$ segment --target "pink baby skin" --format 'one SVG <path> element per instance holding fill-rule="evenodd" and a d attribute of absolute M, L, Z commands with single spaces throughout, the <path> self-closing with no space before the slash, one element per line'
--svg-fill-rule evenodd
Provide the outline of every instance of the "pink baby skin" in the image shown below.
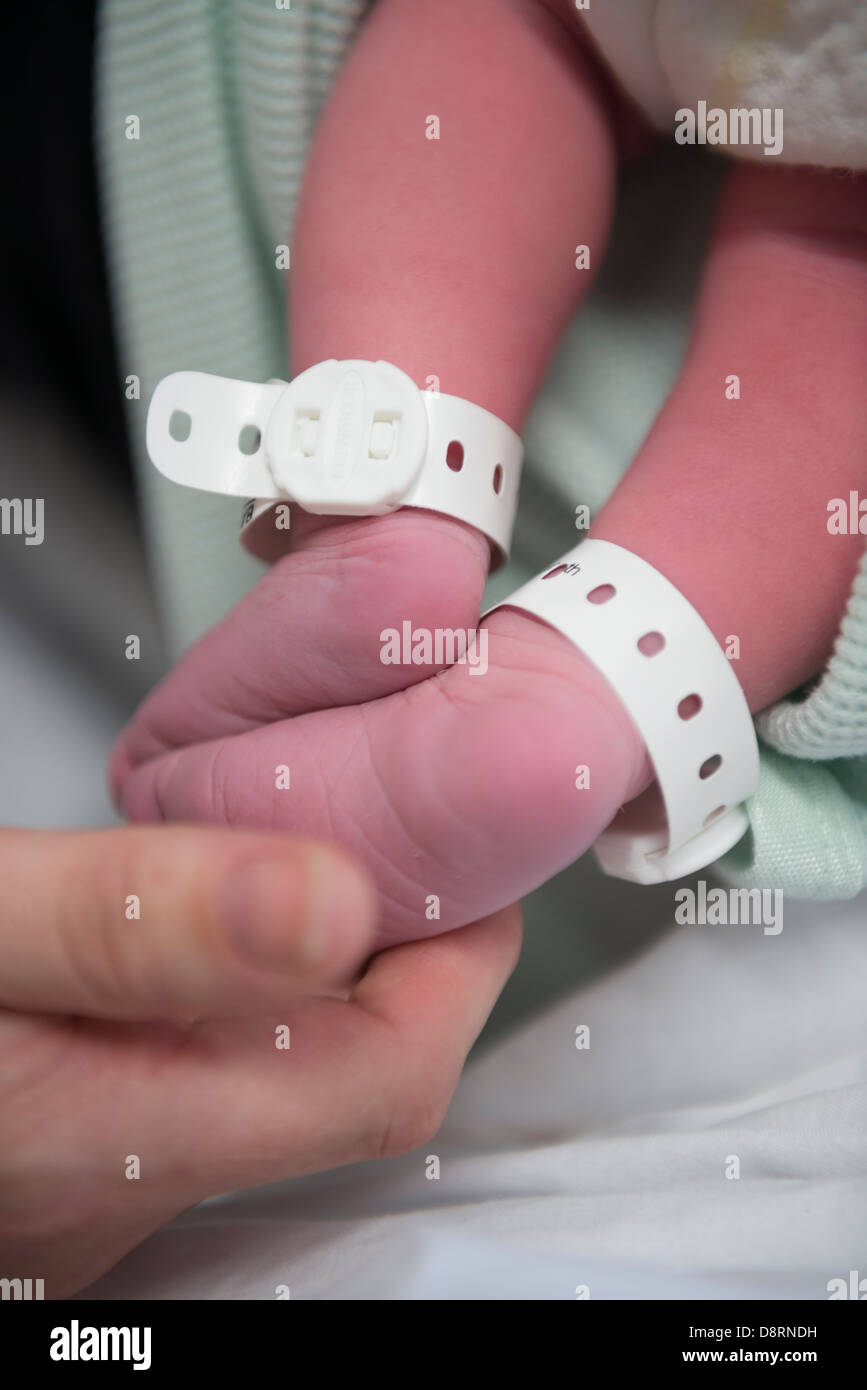
<path fill-rule="evenodd" d="M 381 897 L 381 945 L 433 934 L 473 921 L 524 895 L 576 858 L 654 775 L 640 736 L 613 690 L 574 646 L 526 614 L 506 610 L 491 617 L 485 677 L 461 663 L 443 672 L 379 660 L 383 628 L 475 628 L 490 557 L 483 535 L 438 514 L 407 510 L 361 521 L 295 515 L 287 553 L 229 615 L 197 643 L 141 707 L 113 755 L 112 784 L 130 819 L 209 821 L 326 836 L 347 845 L 373 871 Z M 442 391 L 477 402 L 520 432 L 553 353 L 604 258 L 619 158 L 650 136 L 604 78 L 570 9 L 531 0 L 379 0 L 345 63 L 314 135 L 292 240 L 289 364 L 293 375 L 326 358 L 386 359 L 423 386 L 435 375 Z M 681 373 L 631 468 L 591 524 L 590 535 L 625 546 L 655 566 L 689 599 L 721 643 L 739 638 L 736 673 L 754 712 L 803 684 L 827 662 L 864 542 L 863 535 L 828 533 L 828 499 L 867 493 L 867 263 L 867 180 L 766 163 L 731 165 L 708 249 L 689 348 Z M 590 247 L 590 269 L 575 268 L 577 245 Z M 575 767 L 590 767 L 590 787 L 576 789 Z M 740 399 L 725 394 L 729 375 L 740 378 Z M 430 114 L 439 118 L 439 140 L 425 137 Z"/>

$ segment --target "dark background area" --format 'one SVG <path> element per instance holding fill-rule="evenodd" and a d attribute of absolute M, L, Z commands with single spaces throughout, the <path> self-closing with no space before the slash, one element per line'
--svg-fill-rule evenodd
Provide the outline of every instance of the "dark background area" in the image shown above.
<path fill-rule="evenodd" d="M 0 304 L 0 384 L 33 399 L 49 395 L 62 414 L 94 443 L 93 464 L 119 488 L 130 489 L 131 477 L 101 235 L 93 143 L 93 74 L 97 0 L 40 0 L 39 5 L 5 6 L 0 17 L 0 42 L 5 58 L 0 97 L 5 169 L 5 211 L 0 223 L 0 251 L 4 272 Z"/>
<path fill-rule="evenodd" d="M 103 775 L 113 740 L 142 697 L 164 671 L 165 661 L 139 522 L 126 430 L 125 405 L 111 318 L 93 144 L 94 59 L 98 5 L 94 0 L 46 0 L 40 4 L 5 6 L 0 13 L 3 77 L 0 87 L 5 195 L 0 231 L 0 498 L 40 500 L 44 508 L 44 542 L 28 545 L 21 533 L 0 534 L 0 825 L 71 827 L 105 824 L 114 819 Z M 141 660 L 130 661 L 125 656 L 127 634 L 141 637 Z"/>

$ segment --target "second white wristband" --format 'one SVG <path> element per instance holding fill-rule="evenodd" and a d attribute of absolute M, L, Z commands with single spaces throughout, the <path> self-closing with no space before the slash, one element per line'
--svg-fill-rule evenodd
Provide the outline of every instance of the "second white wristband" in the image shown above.
<path fill-rule="evenodd" d="M 623 809 L 593 847 L 605 873 L 642 883 L 667 881 L 693 872 L 715 861 L 738 841 L 750 826 L 744 802 L 756 791 L 759 771 L 758 747 L 751 712 L 730 663 L 704 620 L 673 584 L 639 556 L 611 542 L 587 539 L 498 605 L 532 613 L 574 642 L 606 677 L 642 735 L 655 771 L 665 809 L 665 818 L 649 816 L 643 796 Z"/>

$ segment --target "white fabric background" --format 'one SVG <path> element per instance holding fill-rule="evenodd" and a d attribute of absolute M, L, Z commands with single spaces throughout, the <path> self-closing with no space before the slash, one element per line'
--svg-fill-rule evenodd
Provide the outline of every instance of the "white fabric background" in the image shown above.
<path fill-rule="evenodd" d="M 845 904 L 787 904 L 783 933 L 773 938 L 749 926 L 678 928 L 623 968 L 575 993 L 470 1064 L 440 1136 L 424 1149 L 387 1163 L 362 1165 L 201 1205 L 154 1237 L 91 1289 L 87 1297 L 180 1299 L 270 1299 L 285 1284 L 295 1299 L 574 1299 L 576 1286 L 588 1284 L 591 1298 L 826 1297 L 827 1282 L 855 1268 L 867 1275 L 867 1058 L 864 995 L 867 949 L 864 900 Z M 574 1029 L 581 1022 L 591 1027 L 590 1050 L 575 1050 Z M 594 903 L 576 913 L 576 931 L 593 931 Z M 425 1179 L 426 1155 L 440 1155 L 441 1179 Z M 740 1180 L 723 1176 L 728 1155 L 740 1157 Z"/>

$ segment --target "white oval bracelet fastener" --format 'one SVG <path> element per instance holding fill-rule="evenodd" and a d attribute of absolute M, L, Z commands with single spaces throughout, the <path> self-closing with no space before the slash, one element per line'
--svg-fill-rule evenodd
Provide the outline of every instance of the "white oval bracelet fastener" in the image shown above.
<path fill-rule="evenodd" d="M 420 390 L 406 373 L 390 363 L 334 359 L 314 365 L 289 382 L 255 384 L 194 372 L 177 372 L 160 381 L 148 410 L 146 441 L 151 462 L 171 481 L 204 490 L 254 499 L 243 511 L 242 541 L 257 554 L 265 540 L 261 516 L 283 500 L 316 514 L 365 516 L 384 514 L 405 506 L 432 510 L 471 524 L 490 538 L 498 564 L 508 555 L 516 508 L 522 458 L 521 437 L 490 412 L 461 398 Z"/>
<path fill-rule="evenodd" d="M 724 855 L 749 828 L 744 801 L 756 791 L 759 772 L 758 748 L 752 716 L 737 678 L 709 627 L 679 590 L 647 562 L 626 549 L 607 541 L 588 539 L 496 606 L 527 610 L 561 632 L 585 653 L 611 684 L 642 735 L 655 770 L 666 817 L 648 816 L 647 793 L 621 810 L 592 848 L 605 873 L 640 883 L 664 882 L 696 871 Z"/>

